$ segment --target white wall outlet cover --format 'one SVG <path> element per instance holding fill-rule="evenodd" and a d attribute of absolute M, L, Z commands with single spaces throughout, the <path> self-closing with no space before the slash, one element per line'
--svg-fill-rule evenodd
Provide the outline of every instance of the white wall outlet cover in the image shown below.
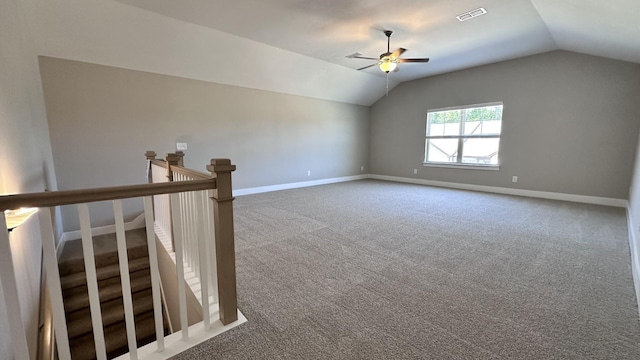
<path fill-rule="evenodd" d="M 182 143 L 178 142 L 177 144 L 176 142 L 176 149 L 182 151 L 188 150 L 187 149 L 187 143 Z"/>

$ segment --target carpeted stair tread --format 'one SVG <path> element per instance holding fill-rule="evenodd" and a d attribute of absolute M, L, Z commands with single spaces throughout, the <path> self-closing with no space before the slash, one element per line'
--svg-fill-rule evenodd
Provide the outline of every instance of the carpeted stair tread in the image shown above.
<path fill-rule="evenodd" d="M 67 317 L 67 323 L 69 338 L 74 338 L 92 331 L 92 325 L 91 321 L 90 308 L 88 307 L 70 313 Z M 103 326 L 107 327 L 118 322 L 124 321 L 124 307 L 122 298 L 117 298 L 101 304 Z M 151 289 L 147 289 L 142 291 L 132 294 L 134 316 L 153 310 L 152 293 Z"/>
<path fill-rule="evenodd" d="M 89 306 L 89 299 L 86 285 L 83 285 L 64 291 L 65 305 L 66 312 L 69 313 Z M 114 277 L 99 281 L 98 286 L 100 301 L 105 302 L 122 296 L 121 281 L 119 277 Z M 138 292 L 151 287 L 151 282 L 149 268 L 130 273 L 130 281 L 132 293 Z"/>
<path fill-rule="evenodd" d="M 78 272 L 84 272 L 84 263 L 82 247 L 82 241 L 79 239 L 65 242 L 64 248 L 59 260 L 59 271 L 61 277 L 70 274 Z M 96 268 L 118 263 L 117 247 L 117 243 L 115 234 L 105 234 L 107 235 L 95 236 L 93 239 L 93 243 L 96 266 Z M 145 229 L 129 230 L 125 233 L 126 238 L 128 257 L 129 261 L 142 257 L 148 256 L 146 233 Z"/>
<path fill-rule="evenodd" d="M 86 274 L 83 266 L 82 272 L 77 272 L 61 277 L 61 284 L 64 291 L 72 288 L 81 286 L 86 284 Z M 97 277 L 99 281 L 115 277 L 119 277 L 120 273 L 119 268 L 119 264 L 117 261 L 115 264 L 107 265 L 96 269 Z M 149 268 L 149 259 L 148 256 L 134 259 L 129 262 L 129 266 L 130 272 L 138 271 L 144 269 Z"/>
<path fill-rule="evenodd" d="M 85 271 L 84 266 L 84 259 L 73 259 L 71 260 L 67 260 L 59 263 L 59 271 L 61 277 L 71 274 Z M 96 268 L 100 268 L 106 266 L 118 263 L 118 256 L 116 252 L 97 255 L 95 257 Z M 141 257 L 148 257 L 148 249 L 146 245 L 141 245 L 143 246 L 128 247 L 127 251 L 128 253 L 128 259 L 130 262 Z"/>
<path fill-rule="evenodd" d="M 126 331 L 126 326 L 124 322 L 119 322 L 110 326 L 104 327 L 105 343 L 109 359 L 128 351 L 128 347 Z M 95 359 L 95 346 L 92 331 L 82 336 L 70 339 L 70 343 L 73 360 L 86 360 Z M 142 340 L 146 340 L 147 343 L 154 338 L 155 332 L 155 324 L 152 310 L 138 315 L 135 318 L 136 338 L 138 343 L 138 347 L 142 345 Z"/>

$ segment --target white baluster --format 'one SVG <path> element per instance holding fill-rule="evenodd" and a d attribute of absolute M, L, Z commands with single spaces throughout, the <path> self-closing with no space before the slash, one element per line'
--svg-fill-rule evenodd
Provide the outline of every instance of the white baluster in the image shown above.
<path fill-rule="evenodd" d="M 188 324 L 186 304 L 185 281 L 184 273 L 183 248 L 181 213 L 179 204 L 180 204 L 179 194 L 171 194 L 171 201 L 173 205 L 171 210 L 173 217 L 173 225 L 174 233 L 176 237 L 175 242 L 175 254 L 177 274 L 179 307 L 181 327 L 182 339 L 186 341 L 189 337 L 188 332 Z"/>
<path fill-rule="evenodd" d="M 51 308 L 53 315 L 54 334 L 56 339 L 56 344 L 59 360 L 70 360 L 71 356 L 69 342 L 64 306 L 61 283 L 60 279 L 51 214 L 48 207 L 39 210 L 39 221 L 43 250 L 43 261 L 45 268 L 47 280 L 47 285 L 51 300 Z M 3 254 L 5 250 L 0 250 Z"/>
<path fill-rule="evenodd" d="M 205 234 L 205 221 L 204 217 L 207 197 L 202 195 L 207 193 L 203 191 L 193 192 L 196 197 L 196 201 L 198 217 L 198 228 L 197 226 L 198 233 L 197 242 L 198 246 L 199 270 L 198 274 L 200 278 L 199 280 L 201 288 L 202 311 L 205 329 L 210 329 L 210 322 L 208 278 L 208 271 L 207 250 Z"/>
<path fill-rule="evenodd" d="M 153 229 L 152 204 L 152 197 L 144 197 L 144 207 L 145 221 L 147 236 L 147 242 L 149 254 L 151 280 L 152 286 L 152 293 L 157 343 L 158 348 L 156 349 L 160 352 L 164 350 L 164 329 L 162 315 L 162 307 L 160 289 L 160 283 L 158 259 L 156 243 Z"/>
<path fill-rule="evenodd" d="M 128 260 L 126 239 L 125 234 L 123 213 L 121 200 L 114 200 L 113 203 L 117 243 L 117 248 L 122 288 L 122 295 L 124 308 L 126 328 L 129 350 L 129 355 L 131 360 L 137 360 L 137 348 L 134 313 L 133 309 Z"/>
<path fill-rule="evenodd" d="M 193 268 L 194 274 L 199 274 L 200 265 L 199 256 L 199 248 L 198 244 L 199 240 L 199 220 L 199 208 L 196 195 L 198 194 L 194 191 L 188 192 L 190 199 L 190 214 L 191 220 L 190 222 L 192 238 L 191 245 L 192 260 L 194 265 Z"/>
<path fill-rule="evenodd" d="M 86 203 L 78 205 L 79 216 L 80 220 L 82 239 L 82 243 L 87 284 L 94 337 L 97 360 L 107 360 L 103 327 L 99 295 L 95 262 L 91 229 L 88 206 Z"/>
<path fill-rule="evenodd" d="M 212 221 L 214 213 L 213 202 L 211 199 L 213 196 L 213 190 L 206 191 L 207 197 L 207 221 L 208 229 L 209 233 L 207 237 L 207 243 L 209 247 L 208 256 L 209 254 L 210 259 L 209 259 L 211 286 L 210 288 L 214 303 L 218 303 L 218 290 L 217 267 L 217 263 L 215 243 L 215 223 L 216 222 Z"/>

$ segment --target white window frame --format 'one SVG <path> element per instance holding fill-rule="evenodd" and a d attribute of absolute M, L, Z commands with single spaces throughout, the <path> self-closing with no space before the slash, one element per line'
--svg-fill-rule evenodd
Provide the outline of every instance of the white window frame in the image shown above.
<path fill-rule="evenodd" d="M 480 135 L 464 135 L 464 130 L 465 118 L 461 119 L 458 135 L 429 135 L 431 124 L 429 120 L 429 113 L 456 110 L 494 106 L 502 106 L 503 110 L 503 118 L 504 116 L 504 103 L 500 101 L 494 102 L 468 105 L 434 109 L 427 110 L 426 125 L 425 147 L 424 151 L 423 166 L 434 167 L 471 169 L 486 170 L 499 170 L 500 166 L 500 140 L 502 133 L 502 125 L 500 134 Z M 497 164 L 488 164 L 466 163 L 462 162 L 463 147 L 466 139 L 477 139 L 480 138 L 498 138 L 498 159 Z M 428 139 L 458 139 L 457 157 L 456 162 L 441 162 L 427 161 L 428 157 Z"/>

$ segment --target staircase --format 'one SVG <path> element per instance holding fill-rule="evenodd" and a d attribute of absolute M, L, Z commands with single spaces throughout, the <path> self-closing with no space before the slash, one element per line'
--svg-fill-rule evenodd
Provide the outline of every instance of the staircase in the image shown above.
<path fill-rule="evenodd" d="M 59 260 L 59 266 L 72 360 L 96 359 L 94 343 L 81 240 L 67 241 Z M 108 358 L 111 359 L 128 352 L 120 274 L 115 233 L 94 237 L 93 241 L 105 340 Z M 148 251 L 146 243 L 146 233 L 144 229 L 126 231 L 126 237 L 137 341 L 139 347 L 156 340 L 155 335 Z"/>

